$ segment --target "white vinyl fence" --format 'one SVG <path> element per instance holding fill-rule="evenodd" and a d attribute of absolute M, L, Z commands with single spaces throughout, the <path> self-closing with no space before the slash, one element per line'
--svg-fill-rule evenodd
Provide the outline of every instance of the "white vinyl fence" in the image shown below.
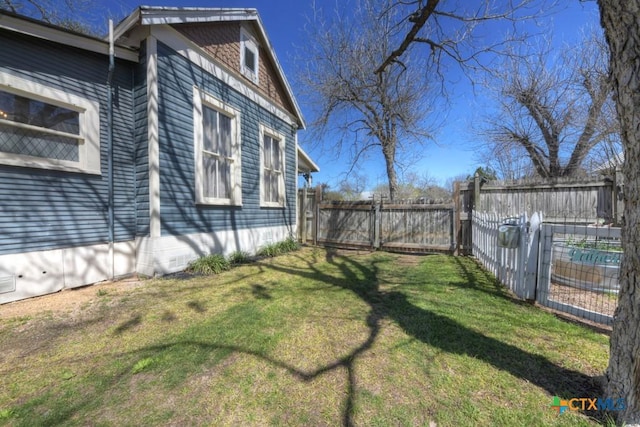
<path fill-rule="evenodd" d="M 542 221 L 542 214 L 534 213 L 529 221 L 526 213 L 510 218 L 501 218 L 497 214 L 473 212 L 472 236 L 473 248 L 473 253 L 483 266 L 496 276 L 500 282 L 521 298 L 529 300 L 535 299 L 535 295 L 537 276 L 537 267 L 539 228 Z"/>

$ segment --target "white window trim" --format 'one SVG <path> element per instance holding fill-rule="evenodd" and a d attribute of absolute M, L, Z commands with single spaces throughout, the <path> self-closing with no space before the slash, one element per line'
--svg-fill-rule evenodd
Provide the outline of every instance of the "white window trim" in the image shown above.
<path fill-rule="evenodd" d="M 58 159 L 50 159 L 27 155 L 10 153 L 0 151 L 0 164 L 25 167 L 47 169 L 101 175 L 100 154 L 100 126 L 99 107 L 98 103 L 53 87 L 0 71 L 0 90 L 62 107 L 79 113 L 80 127 L 80 133 L 78 137 L 79 157 L 78 162 Z"/>
<path fill-rule="evenodd" d="M 240 28 L 240 69 L 242 74 L 256 84 L 259 84 L 259 64 L 260 62 L 258 45 L 254 37 L 249 34 L 244 28 Z M 255 71 L 245 66 L 245 49 L 249 49 L 254 53 L 255 59 Z"/>
<path fill-rule="evenodd" d="M 260 207 L 273 207 L 282 208 L 286 207 L 286 184 L 286 141 L 284 135 L 283 135 L 268 127 L 260 124 L 259 128 L 260 158 Z M 281 178 L 278 183 L 281 198 L 279 202 L 274 202 L 266 201 L 266 190 L 264 187 L 264 138 L 265 134 L 279 141 L 280 148 L 282 169 Z"/>
<path fill-rule="evenodd" d="M 194 86 L 194 150 L 195 172 L 195 186 L 196 204 L 242 206 L 241 175 L 241 165 L 240 112 Z M 231 198 L 217 198 L 205 197 L 203 193 L 203 149 L 204 145 L 203 124 L 203 106 L 213 109 L 231 118 L 231 128 L 232 142 L 231 147 L 234 160 L 231 169 Z"/>

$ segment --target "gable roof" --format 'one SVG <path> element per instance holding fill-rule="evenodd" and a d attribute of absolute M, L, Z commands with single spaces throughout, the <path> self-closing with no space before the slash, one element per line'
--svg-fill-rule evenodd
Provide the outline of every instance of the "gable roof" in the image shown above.
<path fill-rule="evenodd" d="M 265 32 L 264 26 L 256 9 L 226 8 L 171 7 L 140 6 L 114 28 L 114 39 L 118 40 L 137 26 L 167 25 L 176 24 L 220 22 L 245 22 L 252 23 L 257 31 L 261 44 L 268 55 L 269 60 L 274 67 L 280 81 L 285 89 L 287 99 L 293 107 L 295 115 L 299 123 L 299 128 L 305 129 L 305 123 L 301 111 L 293 94 L 291 87 L 277 58 L 274 50 Z"/>

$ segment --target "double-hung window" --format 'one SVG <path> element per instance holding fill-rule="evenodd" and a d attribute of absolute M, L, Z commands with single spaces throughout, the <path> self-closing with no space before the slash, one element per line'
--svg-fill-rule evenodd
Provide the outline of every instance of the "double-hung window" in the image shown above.
<path fill-rule="evenodd" d="M 241 205 L 240 168 L 239 113 L 227 105 L 196 88 L 194 92 L 194 133 L 196 193 L 196 202 L 202 204 Z"/>
<path fill-rule="evenodd" d="M 282 135 L 262 125 L 260 127 L 261 153 L 261 202 L 262 206 L 273 207 L 283 207 L 285 204 L 285 162 L 284 158 L 285 148 L 285 140 Z"/>
<path fill-rule="evenodd" d="M 99 113 L 97 103 L 75 95 L 16 76 L 0 73 L 0 164 L 99 174 L 100 170 Z"/>

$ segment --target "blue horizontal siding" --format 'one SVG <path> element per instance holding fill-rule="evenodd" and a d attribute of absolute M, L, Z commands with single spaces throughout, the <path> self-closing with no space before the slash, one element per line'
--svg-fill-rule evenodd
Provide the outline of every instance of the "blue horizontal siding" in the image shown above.
<path fill-rule="evenodd" d="M 146 67 L 146 48 L 144 43 L 141 48 L 140 57 L 140 63 L 136 65 L 134 77 L 133 102 L 134 102 L 134 134 L 135 156 L 135 175 L 136 187 L 135 191 L 136 205 L 136 236 L 149 236 L 149 219 L 150 215 L 149 210 L 149 168 L 148 145 L 147 96 Z"/>
<path fill-rule="evenodd" d="M 161 235 L 181 235 L 190 233 L 289 225 L 295 222 L 295 199 L 296 183 L 295 168 L 296 154 L 295 141 L 289 125 L 214 77 L 203 71 L 160 42 L 158 51 L 160 170 Z M 195 175 L 193 133 L 193 84 L 241 112 L 241 139 L 242 207 L 214 206 L 195 205 Z M 259 124 L 265 125 L 283 134 L 286 139 L 286 208 L 261 208 L 259 188 Z"/>
<path fill-rule="evenodd" d="M 108 57 L 38 39 L 0 30 L 0 70 L 75 94 L 98 102 L 100 107 L 101 176 L 0 165 L 0 254 L 14 253 L 103 243 L 108 241 L 107 210 L 108 206 L 107 145 L 107 99 L 106 84 Z M 114 196 L 117 203 L 115 207 L 115 241 L 132 240 L 135 235 L 135 184 L 133 128 L 132 64 L 117 60 L 114 78 Z"/>

